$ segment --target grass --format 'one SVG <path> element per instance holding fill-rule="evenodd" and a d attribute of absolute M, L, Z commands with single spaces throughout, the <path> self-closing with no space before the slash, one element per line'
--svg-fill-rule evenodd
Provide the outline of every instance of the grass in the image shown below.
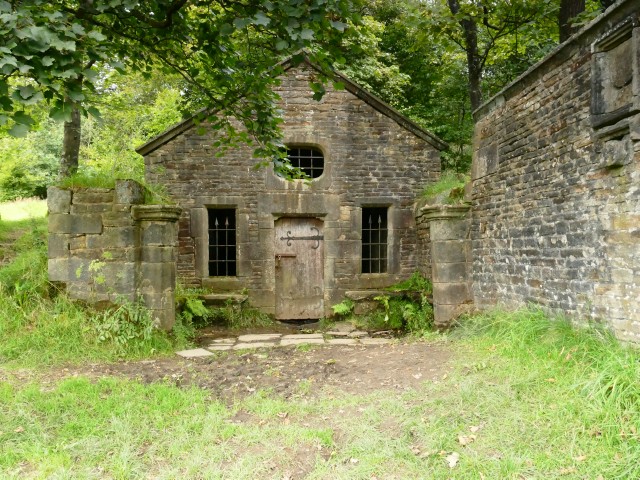
<path fill-rule="evenodd" d="M 457 173 L 453 171 L 446 171 L 441 174 L 440 179 L 435 183 L 428 185 L 424 190 L 422 194 L 423 198 L 429 198 L 434 199 L 438 202 L 451 203 L 459 202 L 463 200 L 464 192 L 464 186 L 470 179 L 469 175 Z"/>
<path fill-rule="evenodd" d="M 0 225 L 5 222 L 14 222 L 40 218 L 44 218 L 47 212 L 46 200 L 36 199 L 32 198 L 28 199 L 17 200 L 12 202 L 0 203 Z"/>
<path fill-rule="evenodd" d="M 496 312 L 472 318 L 448 340 L 460 353 L 455 371 L 408 391 L 391 393 L 382 391 L 369 395 L 349 395 L 335 390 L 311 397 L 305 384 L 294 398 L 285 399 L 263 391 L 227 406 L 220 403 L 198 388 L 183 389 L 167 384 L 142 385 L 136 382 L 106 378 L 94 383 L 82 378 L 68 379 L 47 388 L 37 381 L 26 383 L 8 378 L 0 387 L 0 443 L 0 475 L 4 478 L 230 478 L 237 479 L 302 477 L 312 479 L 410 478 L 497 479 L 509 478 L 624 479 L 640 477 L 640 383 L 639 352 L 624 347 L 599 329 L 575 330 L 566 321 L 550 319 L 536 309 L 513 312 Z M 454 467 L 448 466 L 454 452 L 459 457 Z"/>

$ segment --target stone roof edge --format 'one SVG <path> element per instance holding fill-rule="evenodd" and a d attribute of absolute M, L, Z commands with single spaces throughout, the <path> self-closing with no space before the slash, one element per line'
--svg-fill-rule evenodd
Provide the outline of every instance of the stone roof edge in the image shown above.
<path fill-rule="evenodd" d="M 403 115 L 395 109 L 339 72 L 333 71 L 328 76 L 333 77 L 345 85 L 345 89 L 384 115 L 392 119 L 402 127 L 430 144 L 439 151 L 447 148 L 448 144 Z M 202 109 L 194 115 L 170 127 L 166 130 L 134 150 L 139 154 L 144 156 L 154 151 L 189 129 L 196 125 L 196 119 L 204 113 L 207 109 Z M 278 64 L 286 71 L 295 66 L 292 60 L 295 54 Z M 319 67 L 309 60 L 304 50 L 304 62 L 322 74 L 326 75 Z"/>
<path fill-rule="evenodd" d="M 478 120 L 492 111 L 494 107 L 502 104 L 506 97 L 510 97 L 512 93 L 520 87 L 524 80 L 531 77 L 546 65 L 566 52 L 566 48 L 571 44 L 575 43 L 602 22 L 610 18 L 626 5 L 631 5 L 635 0 L 619 0 L 612 5 L 564 42 L 555 47 L 552 51 L 504 87 L 497 93 L 484 102 L 482 105 L 472 112 L 474 120 Z"/>

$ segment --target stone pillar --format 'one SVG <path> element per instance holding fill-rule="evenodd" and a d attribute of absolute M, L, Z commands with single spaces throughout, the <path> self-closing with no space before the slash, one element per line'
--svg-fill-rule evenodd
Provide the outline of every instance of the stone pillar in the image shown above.
<path fill-rule="evenodd" d="M 430 228 L 434 314 L 434 322 L 437 328 L 448 328 L 458 316 L 468 310 L 472 300 L 469 287 L 470 255 L 471 250 L 469 205 L 438 205 L 421 207 L 422 220 L 429 222 Z"/>
<path fill-rule="evenodd" d="M 175 321 L 176 250 L 177 238 L 177 223 L 182 209 L 174 206 L 158 205 L 137 205 L 132 208 L 133 217 L 139 226 L 140 236 L 140 262 L 138 266 L 138 295 L 150 311 L 155 322 L 160 328 L 168 330 L 172 328 Z"/>

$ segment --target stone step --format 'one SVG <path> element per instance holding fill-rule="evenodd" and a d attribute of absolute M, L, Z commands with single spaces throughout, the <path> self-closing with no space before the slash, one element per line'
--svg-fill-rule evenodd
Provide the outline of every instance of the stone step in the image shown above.
<path fill-rule="evenodd" d="M 228 303 L 236 304 L 240 304 L 244 302 L 248 299 L 247 295 L 231 293 L 223 293 L 221 294 L 208 294 L 200 295 L 199 298 L 203 301 L 205 305 L 214 306 L 222 306 Z"/>

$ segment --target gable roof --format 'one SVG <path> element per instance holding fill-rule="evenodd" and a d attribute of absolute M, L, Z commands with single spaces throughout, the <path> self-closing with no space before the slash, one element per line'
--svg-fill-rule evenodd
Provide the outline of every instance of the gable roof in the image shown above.
<path fill-rule="evenodd" d="M 448 144 L 436 136 L 405 116 L 382 100 L 342 74 L 334 70 L 328 74 L 321 69 L 304 55 L 303 63 L 309 66 L 320 73 L 344 84 L 346 90 L 360 99 L 376 110 L 394 121 L 399 125 L 439 150 L 447 149 Z M 207 110 L 203 109 L 195 115 L 176 124 L 137 148 L 136 152 L 143 156 L 148 155 L 184 132 L 195 126 L 197 116 Z M 281 63 L 285 72 L 299 65 L 293 63 L 293 55 Z"/>

